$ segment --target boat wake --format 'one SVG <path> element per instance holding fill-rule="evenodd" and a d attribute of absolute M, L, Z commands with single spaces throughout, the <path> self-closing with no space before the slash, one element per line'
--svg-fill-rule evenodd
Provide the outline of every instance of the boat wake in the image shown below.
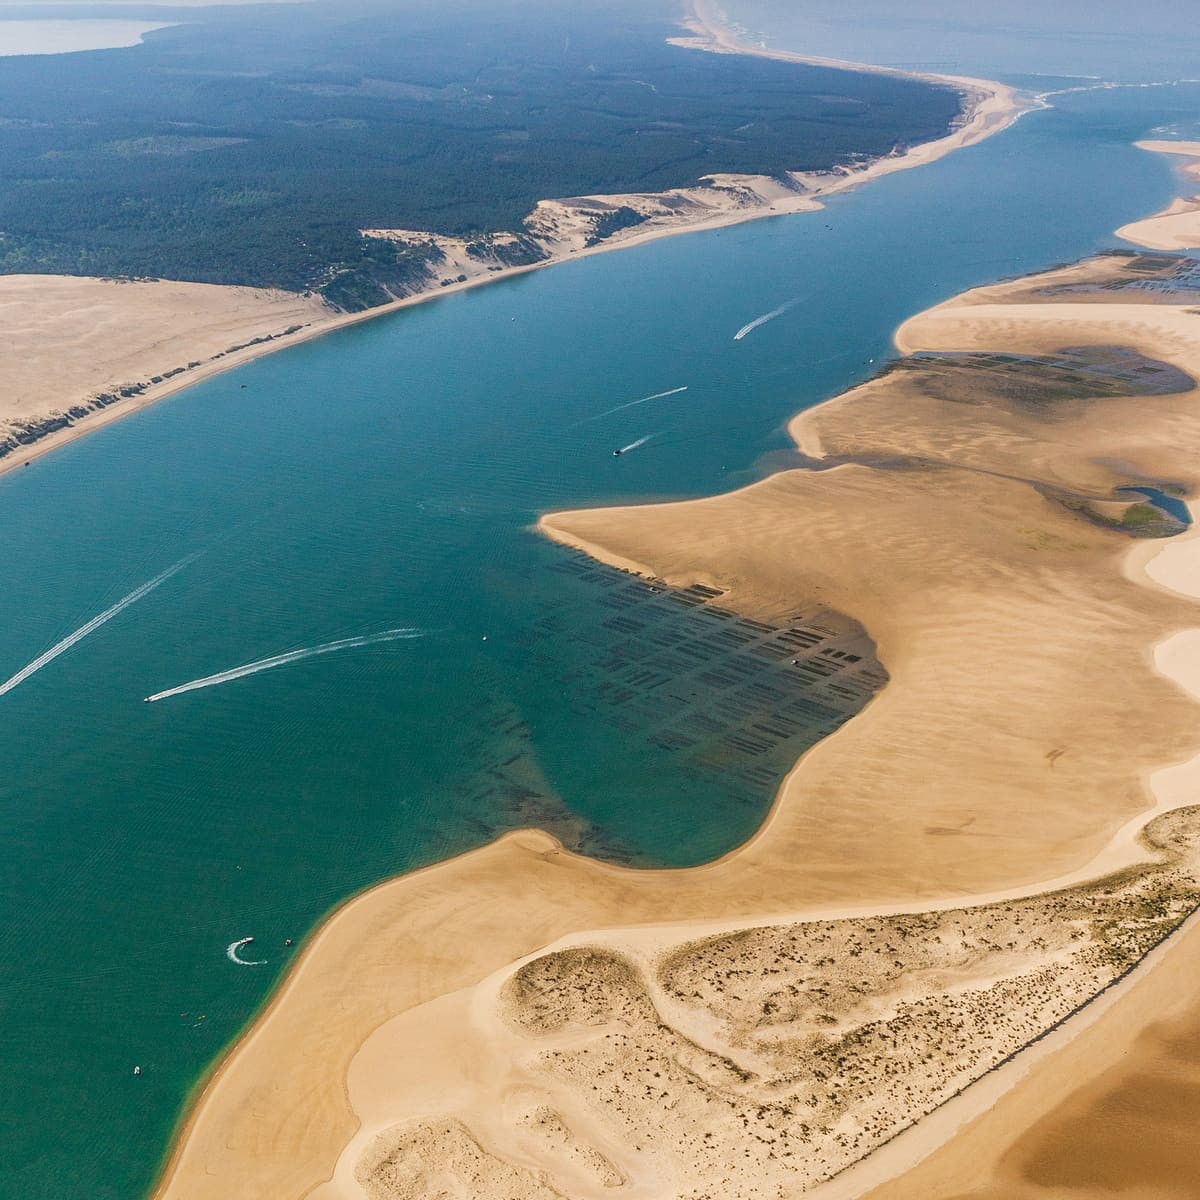
<path fill-rule="evenodd" d="M 588 417 L 576 423 L 572 428 L 597 421 L 621 411 L 652 401 L 677 395 L 687 391 L 687 385 L 650 395 L 612 408 L 594 416 Z"/>
<path fill-rule="evenodd" d="M 143 584 L 46 651 L 0 685 L 0 695 L 6 694 L 127 608 L 140 600 L 187 566 L 199 556 L 193 554 L 182 559 L 153 579 Z"/>
<path fill-rule="evenodd" d="M 626 454 L 643 446 L 653 438 L 657 434 L 649 434 L 619 449 L 613 451 L 613 456 L 621 456 Z"/>
<path fill-rule="evenodd" d="M 758 328 L 784 314 L 800 302 L 800 298 L 795 298 L 773 310 L 755 319 L 744 326 L 735 333 L 733 340 L 738 341 L 742 340 L 749 334 Z"/>
<path fill-rule="evenodd" d="M 215 686 L 322 654 L 394 641 L 418 638 L 424 636 L 424 630 L 409 627 L 389 630 L 374 634 L 343 639 L 315 646 L 291 651 L 239 666 L 188 682 L 146 697 L 144 702 L 151 703 L 188 692 Z"/>
<path fill-rule="evenodd" d="M 241 958 L 238 952 L 241 948 L 253 942 L 253 936 L 236 940 L 227 947 L 225 952 L 228 959 L 237 965 L 248 966 L 266 965 L 268 960 L 248 960 Z"/>

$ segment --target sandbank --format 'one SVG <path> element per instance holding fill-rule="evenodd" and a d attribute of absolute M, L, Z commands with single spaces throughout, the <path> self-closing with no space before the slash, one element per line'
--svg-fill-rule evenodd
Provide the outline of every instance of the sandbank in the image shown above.
<path fill-rule="evenodd" d="M 1200 967 L 1200 921 L 1192 917 L 1177 938 L 1154 953 L 1137 974 L 1042 1053 L 1027 1056 L 1015 1085 L 961 1111 L 946 1111 L 938 1129 L 917 1127 L 895 1163 L 864 1163 L 863 1182 L 887 1181 L 855 1193 L 873 1200 L 1050 1200 L 1067 1192 L 1081 1200 L 1101 1200 L 1115 1194 L 1159 1200 L 1188 1200 L 1196 1194 L 1194 1131 L 1200 1115 L 1200 1061 L 1196 1054 L 1200 1015 L 1194 982 Z M 1200 599 L 1200 539 L 1194 534 L 1164 547 L 1146 563 L 1147 573 L 1161 585 Z M 1200 630 L 1188 628 L 1155 647 L 1156 667 L 1193 695 L 1200 697 Z M 1164 802 L 1200 795 L 1200 756 L 1160 775 L 1155 788 Z"/>
<path fill-rule="evenodd" d="M 6 384 L 0 403 L 0 470 L 21 466 L 51 444 L 58 445 L 210 375 L 245 362 L 267 348 L 275 348 L 328 323 L 333 313 L 319 298 L 269 290 L 164 281 L 143 281 L 32 275 L 0 276 L 0 372 Z"/>
<path fill-rule="evenodd" d="M 462 240 L 396 229 L 363 230 L 373 237 L 436 242 L 446 255 L 435 277 L 412 294 L 360 313 L 338 313 L 311 296 L 258 289 L 161 281 L 121 281 L 55 276 L 0 276 L 0 328 L 15 331 L 0 350 L 0 368 L 19 367 L 8 408 L 0 408 L 0 447 L 20 433 L 19 443 L 0 459 L 0 472 L 23 466 L 39 455 L 206 378 L 302 340 L 422 302 L 561 262 L 638 245 L 663 237 L 721 228 L 755 219 L 821 209 L 824 199 L 893 172 L 924 165 L 999 132 L 1032 106 L 1004 84 L 962 77 L 921 75 L 961 91 L 964 107 L 959 123 L 948 135 L 871 162 L 820 173 L 791 173 L 786 184 L 767 176 L 719 175 L 671 192 L 549 199 L 539 203 L 521 231 L 536 242 L 546 257 L 529 266 L 511 267 L 469 256 Z M 738 42 L 703 0 L 696 0 L 688 24 L 693 36 L 675 39 L 681 45 L 712 52 L 761 55 L 792 62 L 895 74 L 912 74 L 767 50 Z M 598 209 L 631 206 L 647 217 L 643 223 L 589 246 Z M 134 396 L 120 396 L 120 387 L 138 387 Z M 97 403 L 97 397 L 116 395 L 115 402 Z M 183 366 L 181 374 L 153 381 Z"/>
<path fill-rule="evenodd" d="M 365 1136 L 419 1119 L 432 1142 L 395 1151 L 436 1160 L 473 1194 L 592 1195 L 615 1163 L 635 1195 L 665 1195 L 651 1159 L 636 1177 L 627 1139 L 588 1109 L 586 1090 L 559 1079 L 553 1105 L 542 1103 L 526 1076 L 512 1078 L 513 1120 L 481 1116 L 480 1098 L 504 1092 L 513 1027 L 497 1006 L 513 973 L 559 949 L 619 944 L 627 954 L 766 925 L 938 911 L 1034 897 L 1153 857 L 1131 833 L 1192 795 L 1160 788 L 1158 772 L 1194 754 L 1194 700 L 1152 665 L 1151 650 L 1196 621 L 1194 602 L 1134 571 L 1148 553 L 1103 514 L 1090 519 L 1075 502 L 1112 503 L 1112 489 L 1132 480 L 1191 481 L 1200 430 L 1194 385 L 1156 395 L 1112 395 L 1045 413 L 987 399 L 974 431 L 955 426 L 959 400 L 933 411 L 919 425 L 901 411 L 888 427 L 857 412 L 907 380 L 890 374 L 794 421 L 796 442 L 814 448 L 837 442 L 840 464 L 822 472 L 789 471 L 727 496 L 675 504 L 558 514 L 541 522 L 548 535 L 672 584 L 709 582 L 727 591 L 721 601 L 749 615 L 775 620 L 814 600 L 855 617 L 871 632 L 892 682 L 861 716 L 812 749 L 789 776 L 767 821 L 751 842 L 711 865 L 686 871 L 633 871 L 577 858 L 537 831 L 512 834 L 483 849 L 378 887 L 345 906 L 316 933 L 274 1000 L 199 1097 L 159 1191 L 163 1197 L 380 1195 L 358 1183 Z M 1063 347 L 1131 346 L 1196 378 L 1200 371 L 1200 319 L 1179 303 L 1112 302 L 1112 295 L 1024 298 L 1072 275 L 1067 272 L 961 298 L 905 325 L 906 350 L 1040 354 Z M 636 1008 L 643 1004 L 619 968 L 601 963 L 599 994 Z M 694 1019 L 675 1025 L 677 1035 L 720 1057 L 719 1029 Z M 1052 444 L 1012 472 L 1012 444 Z M 1033 962 L 1016 954 L 992 986 Z M 877 439 L 886 443 L 888 465 L 870 464 Z M 1061 1003 L 1093 986 L 1071 983 Z"/>
<path fill-rule="evenodd" d="M 1166 210 L 1149 218 L 1127 224 L 1116 231 L 1117 235 L 1128 241 L 1148 248 L 1169 251 L 1186 250 L 1200 248 L 1200 196 L 1178 197 Z M 1179 172 L 1181 178 L 1193 183 L 1200 181 L 1200 142 L 1149 140 L 1137 142 L 1139 147 L 1150 152 L 1176 156 L 1184 159 Z"/>

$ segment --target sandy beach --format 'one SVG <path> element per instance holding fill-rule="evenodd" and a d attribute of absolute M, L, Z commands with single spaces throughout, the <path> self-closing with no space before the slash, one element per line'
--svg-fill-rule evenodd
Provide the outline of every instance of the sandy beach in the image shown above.
<path fill-rule="evenodd" d="M 13 332 L 0 350 L 0 363 L 17 382 L 0 412 L 0 447 L 9 446 L 0 460 L 0 472 L 27 465 L 35 457 L 199 381 L 294 343 L 422 302 L 565 261 L 638 245 L 663 237 L 720 228 L 759 218 L 821 209 L 824 199 L 899 170 L 922 166 L 1003 130 L 1030 107 L 1011 88 L 991 81 L 955 77 L 920 76 L 958 89 L 964 97 L 960 124 L 946 136 L 876 161 L 820 174 L 792 173 L 787 187 L 769 176 L 712 175 L 695 186 L 668 192 L 542 200 L 520 231 L 536 241 L 546 257 L 532 266 L 510 267 L 468 256 L 461 240 L 396 229 L 364 229 L 369 236 L 402 241 L 435 241 L 446 255 L 438 272 L 422 290 L 362 313 L 337 313 L 316 297 L 246 288 L 159 281 L 121 281 L 53 276 L 0 276 L 0 323 Z M 696 0 L 689 26 L 693 34 L 678 43 L 708 52 L 765 54 L 758 48 L 737 42 L 703 0 Z M 590 246 L 598 209 L 624 205 L 637 209 L 647 220 Z M 871 71 L 877 68 L 769 51 L 772 58 Z"/>
<path fill-rule="evenodd" d="M 1200 194 L 1188 197 L 1179 197 L 1164 211 L 1146 219 L 1128 224 L 1118 229 L 1117 234 L 1126 240 L 1148 248 L 1169 251 L 1193 249 L 1200 246 Z M 1173 156 L 1180 160 L 1179 177 L 1188 184 L 1200 185 L 1200 142 L 1148 140 L 1136 143 L 1140 148 L 1149 152 Z"/>
<path fill-rule="evenodd" d="M 1193 909 L 1191 875 L 1161 847 L 1190 845 L 1192 781 L 1194 699 L 1151 662 L 1152 650 L 1195 622 L 1195 602 L 1142 570 L 1165 543 L 1136 540 L 1149 507 L 1114 490 L 1140 482 L 1191 488 L 1200 326 L 1186 296 L 1138 291 L 1140 259 L 1115 259 L 967 294 L 905 324 L 904 349 L 936 352 L 795 419 L 794 440 L 838 464 L 823 472 L 789 471 L 727 496 L 676 504 L 558 514 L 542 521 L 549 535 L 671 584 L 713 583 L 740 612 L 777 621 L 814 600 L 854 617 L 871 632 L 892 681 L 863 714 L 808 753 L 785 783 L 768 821 L 751 842 L 707 868 L 635 872 L 574 857 L 534 830 L 382 886 L 351 902 L 319 930 L 267 1011 L 204 1089 L 165 1176 L 160 1196 L 392 1197 L 442 1188 L 515 1196 L 706 1195 L 688 1163 L 727 1164 L 721 1196 L 816 1182 L 890 1139 L 921 1111 L 948 1112 L 959 1090 L 1033 1040 L 1118 979 Z M 800 1072 L 810 1078 L 814 1112 L 802 1173 L 784 1136 L 802 1098 L 785 1090 Z M 828 1048 L 838 1078 L 882 1102 L 827 1108 Z M 1154 902 L 1154 936 L 1121 922 L 1132 887 Z M 850 956 L 872 965 L 816 986 L 808 964 Z M 864 1057 L 868 1029 L 923 1068 L 905 1076 L 882 1042 Z M 1096 888 L 1085 881 L 1139 862 L 1143 869 Z M 981 350 L 1028 356 L 1019 366 L 970 357 Z M 929 408 L 917 422 L 898 404 L 919 394 Z M 1158 851 L 1137 836 L 1155 815 Z M 774 979 L 786 957 L 802 975 Z M 938 1035 L 913 1058 L 919 1030 Z"/>
<path fill-rule="evenodd" d="M 22 466 L 34 456 L 204 378 L 325 327 L 333 313 L 319 298 L 258 289 L 160 281 L 133 281 L 34 275 L 0 276 L 0 327 L 6 333 L 0 347 L 0 371 L 7 384 L 0 406 L 0 470 Z"/>

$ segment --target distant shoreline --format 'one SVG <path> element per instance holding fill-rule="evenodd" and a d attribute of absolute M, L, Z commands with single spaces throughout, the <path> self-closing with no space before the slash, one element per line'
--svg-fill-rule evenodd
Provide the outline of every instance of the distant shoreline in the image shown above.
<path fill-rule="evenodd" d="M 130 48 L 142 44 L 146 34 L 174 26 L 177 22 L 148 21 L 121 17 L 105 17 L 103 7 L 94 7 L 95 17 L 49 18 L 10 17 L 5 15 L 6 4 L 0 4 L 0 30 L 8 39 L 0 48 L 0 58 L 69 54 L 99 50 Z M 54 44 L 55 39 L 45 39 L 48 26 L 61 35 L 60 44 Z M 15 8 L 23 12 L 27 6 L 14 3 Z"/>
<path fill-rule="evenodd" d="M 956 150 L 975 144 L 1011 125 L 1028 107 L 1011 87 L 994 81 L 917 73 L 763 49 L 742 42 L 723 25 L 708 0 L 694 0 L 685 26 L 692 34 L 671 40 L 676 44 L 713 53 L 754 55 L 794 63 L 910 77 L 956 88 L 965 99 L 958 126 L 943 137 L 857 167 L 795 177 L 800 188 L 792 193 L 764 176 L 721 177 L 722 188 L 689 187 L 662 194 L 669 198 L 682 198 L 691 210 L 622 230 L 594 246 L 549 243 L 550 256 L 533 264 L 492 270 L 481 267 L 475 276 L 443 286 L 438 282 L 412 295 L 367 310 L 313 318 L 297 330 L 237 351 L 201 361 L 173 378 L 145 386 L 136 397 L 100 408 L 0 458 L 0 474 L 25 467 L 38 457 L 197 384 L 292 345 L 433 300 L 565 262 L 685 234 L 720 229 L 762 218 L 819 210 L 828 196 L 849 191 L 882 176 L 931 163 Z M 25 415 L 43 419 L 67 412 L 74 406 L 90 407 L 97 393 L 113 387 L 112 380 L 97 380 L 89 394 L 54 394 L 55 364 L 47 364 L 45 385 L 37 389 L 38 407 Z M 569 213 L 573 203 L 605 203 L 654 199 L 648 197 L 594 196 L 542 202 Z M 79 277 L 45 276 L 55 281 Z"/>

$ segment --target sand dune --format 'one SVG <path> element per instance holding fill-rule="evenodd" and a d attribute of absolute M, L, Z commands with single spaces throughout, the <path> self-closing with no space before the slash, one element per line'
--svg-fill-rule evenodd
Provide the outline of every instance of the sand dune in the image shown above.
<path fill-rule="evenodd" d="M 451 1050 L 438 1035 L 449 1019 L 442 1001 L 404 1015 L 369 1038 L 352 1066 L 349 1090 L 364 1127 L 344 1152 L 332 1184 L 312 1194 L 321 1200 L 437 1195 L 443 1180 L 465 1182 L 480 1196 L 664 1196 L 764 1198 L 797 1193 L 832 1177 L 934 1109 L 1108 986 L 1200 905 L 1200 812 L 1187 810 L 1158 819 L 1152 836 L 1170 849 L 1162 865 L 1096 885 L 978 908 L 769 925 L 680 942 L 679 930 L 620 931 L 552 947 L 476 989 L 451 1018 L 460 1036 Z M 440 1052 L 408 1086 L 397 1086 L 396 1075 L 407 1049 L 426 1035 Z M 450 1114 L 428 1117 L 431 1098 L 456 1093 L 469 1098 Z M 454 1159 L 469 1147 L 469 1173 Z"/>
<path fill-rule="evenodd" d="M 947 1127 L 944 1147 L 928 1141 L 929 1157 L 888 1182 L 851 1193 L 872 1200 L 1055 1200 L 1068 1194 L 1077 1200 L 1106 1200 L 1115 1195 L 1158 1200 L 1192 1200 L 1196 1196 L 1194 1142 L 1200 1074 L 1195 1052 L 1200 1029 L 1200 1010 L 1195 1001 L 1195 978 L 1200 966 L 1200 926 L 1193 924 L 1153 966 L 1091 1024 L 1030 1069 L 1015 1087 L 969 1125 Z"/>
<path fill-rule="evenodd" d="M 33 453 L 164 396 L 215 371 L 228 368 L 329 322 L 334 313 L 318 298 L 258 289 L 163 281 L 118 281 L 110 279 L 0 275 L 0 373 L 6 384 L 0 403 L 0 469 L 26 462 Z"/>
<path fill-rule="evenodd" d="M 1167 251 L 1184 250 L 1200 247 L 1200 199 L 1177 198 L 1164 212 L 1145 220 L 1125 225 L 1117 231 L 1120 237 L 1145 247 Z"/>

